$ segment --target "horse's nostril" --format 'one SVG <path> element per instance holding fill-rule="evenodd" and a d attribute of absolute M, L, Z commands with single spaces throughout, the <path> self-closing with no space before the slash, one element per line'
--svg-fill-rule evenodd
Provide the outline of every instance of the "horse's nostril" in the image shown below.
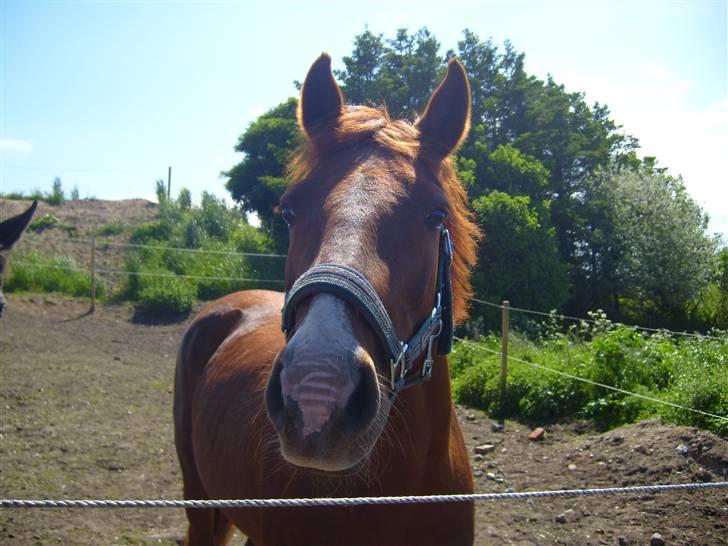
<path fill-rule="evenodd" d="M 358 432 L 367 428 L 378 412 L 378 392 L 375 375 L 371 369 L 367 368 L 360 368 L 359 371 L 360 378 L 358 384 L 352 393 L 344 412 L 344 417 L 342 420 L 342 428 L 348 432 Z"/>
<path fill-rule="evenodd" d="M 275 363 L 268 382 L 265 393 L 265 401 L 267 412 L 276 429 L 281 430 L 285 427 L 285 407 L 280 379 L 282 363 L 279 361 Z"/>

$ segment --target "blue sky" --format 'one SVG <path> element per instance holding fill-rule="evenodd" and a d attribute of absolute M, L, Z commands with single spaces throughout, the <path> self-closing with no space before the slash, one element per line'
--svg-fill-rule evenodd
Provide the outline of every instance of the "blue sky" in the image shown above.
<path fill-rule="evenodd" d="M 728 235 L 728 119 L 726 1 L 658 2 L 294 2 L 1 2 L 0 190 L 49 189 L 54 176 L 60 176 L 67 190 L 77 185 L 82 195 L 109 199 L 152 196 L 155 178 L 166 178 L 167 166 L 173 166 L 173 188 L 189 187 L 196 197 L 204 189 L 225 197 L 224 180 L 218 174 L 241 160 L 232 147 L 251 120 L 294 93 L 293 79 L 303 79 L 311 62 L 324 50 L 332 55 L 336 67 L 351 50 L 353 37 L 366 28 L 391 38 L 399 27 L 415 30 L 427 25 L 445 49 L 454 48 L 465 27 L 500 44 L 506 38 L 526 54 L 527 70 L 543 78 L 549 73 L 571 90 L 585 92 L 588 100 L 608 104 L 616 121 L 641 141 L 644 154 L 654 155 L 674 174 L 682 174 L 690 193 L 711 214 L 711 229 Z"/>

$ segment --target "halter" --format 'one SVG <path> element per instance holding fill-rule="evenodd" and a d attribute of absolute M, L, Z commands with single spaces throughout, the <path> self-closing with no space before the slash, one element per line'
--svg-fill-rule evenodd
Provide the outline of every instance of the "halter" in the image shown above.
<path fill-rule="evenodd" d="M 433 365 L 432 346 L 437 338 L 437 355 L 445 355 L 451 351 L 453 332 L 451 267 L 453 252 L 452 242 L 448 230 L 442 227 L 440 231 L 438 264 L 435 301 L 431 313 L 423 321 L 414 335 L 405 342 L 399 339 L 395 332 L 390 318 L 379 296 L 363 274 L 347 266 L 328 263 L 316 265 L 302 274 L 287 292 L 282 312 L 282 329 L 288 339 L 294 324 L 296 307 L 306 298 L 314 294 L 327 293 L 337 296 L 354 306 L 361 313 L 375 333 L 381 345 L 386 349 L 390 363 L 391 385 L 393 396 L 409 387 L 431 379 Z M 422 354 L 426 355 L 419 373 L 415 372 L 414 366 L 416 361 Z"/>

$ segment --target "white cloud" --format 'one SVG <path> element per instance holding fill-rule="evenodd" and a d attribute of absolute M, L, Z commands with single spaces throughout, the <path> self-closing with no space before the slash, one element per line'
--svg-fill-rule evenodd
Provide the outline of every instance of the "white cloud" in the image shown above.
<path fill-rule="evenodd" d="M 589 102 L 597 101 L 608 106 L 615 121 L 623 125 L 623 130 L 639 139 L 641 146 L 640 154 L 656 156 L 661 166 L 668 168 L 671 174 L 682 175 L 688 191 L 711 216 L 710 230 L 719 232 L 728 237 L 728 95 L 706 105 L 699 105 L 694 98 L 695 82 L 681 78 L 666 67 L 658 65 L 634 66 L 616 78 L 593 74 L 560 74 L 558 78 L 571 90 L 584 90 Z"/>
<path fill-rule="evenodd" d="M 31 152 L 32 148 L 32 142 L 26 140 L 16 139 L 0 139 L 0 149 L 8 151 L 18 152 L 23 153 L 27 153 Z"/>

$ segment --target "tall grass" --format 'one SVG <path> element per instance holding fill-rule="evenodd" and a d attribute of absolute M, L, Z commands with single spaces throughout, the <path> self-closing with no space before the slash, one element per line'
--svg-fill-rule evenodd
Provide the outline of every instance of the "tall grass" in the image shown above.
<path fill-rule="evenodd" d="M 14 254 L 9 262 L 7 276 L 4 282 L 4 290 L 11 292 L 44 292 L 64 294 L 76 297 L 90 296 L 91 290 L 91 281 L 89 272 L 82 270 L 72 257 L 64 256 L 44 256 L 35 251 L 23 254 Z M 106 293 L 105 285 L 97 279 L 96 289 L 97 297 L 102 297 Z"/>

